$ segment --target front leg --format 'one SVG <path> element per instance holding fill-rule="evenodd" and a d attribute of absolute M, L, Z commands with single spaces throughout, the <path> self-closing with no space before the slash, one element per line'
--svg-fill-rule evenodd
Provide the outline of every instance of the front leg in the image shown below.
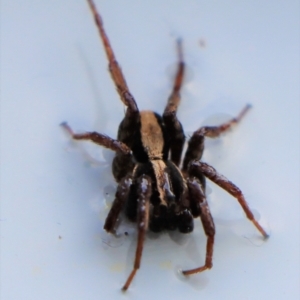
<path fill-rule="evenodd" d="M 124 291 L 126 291 L 130 285 L 136 273 L 140 266 L 145 236 L 148 228 L 149 218 L 149 213 L 151 192 L 151 179 L 148 175 L 143 175 L 137 180 L 138 192 L 138 206 L 137 213 L 138 217 L 137 218 L 138 238 L 135 257 L 134 266 L 129 276 L 122 289 Z"/>
<path fill-rule="evenodd" d="M 205 263 L 203 266 L 181 272 L 185 275 L 190 275 L 207 270 L 212 268 L 213 251 L 215 231 L 215 227 L 204 192 L 202 184 L 198 179 L 194 178 L 187 178 L 187 183 L 190 197 L 192 201 L 192 206 L 194 211 L 194 215 L 200 215 L 201 220 L 204 231 L 207 237 L 206 252 L 206 256 Z"/>
<path fill-rule="evenodd" d="M 114 201 L 112 206 L 105 221 L 104 228 L 107 232 L 112 233 L 114 233 L 116 228 L 116 224 L 120 214 L 128 197 L 129 191 L 132 184 L 132 180 L 131 176 L 126 176 L 121 180 L 119 184 L 116 192 Z"/>
<path fill-rule="evenodd" d="M 255 218 L 246 201 L 240 189 L 234 184 L 225 177 L 217 172 L 213 167 L 203 162 L 199 161 L 195 161 L 190 164 L 189 170 L 189 174 L 192 174 L 197 177 L 203 175 L 208 178 L 215 183 L 225 190 L 234 197 L 236 198 L 244 211 L 247 217 L 254 225 L 263 236 L 265 239 L 268 238 L 268 235 L 261 225 L 258 222 Z"/>

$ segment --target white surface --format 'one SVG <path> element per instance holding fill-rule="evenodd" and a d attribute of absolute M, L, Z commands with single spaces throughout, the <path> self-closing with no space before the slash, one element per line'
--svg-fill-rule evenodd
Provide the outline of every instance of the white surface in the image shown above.
<path fill-rule="evenodd" d="M 243 190 L 249 203 L 272 236 L 267 242 L 262 242 L 234 199 L 211 183 L 210 203 L 217 229 L 213 270 L 185 279 L 177 275 L 177 269 L 196 267 L 204 262 L 205 237 L 198 221 L 194 233 L 180 244 L 180 240 L 173 241 L 168 235 L 146 241 L 141 268 L 127 294 L 122 295 L 120 289 L 131 269 L 135 247 L 132 233 L 127 239 L 113 240 L 101 230 L 107 210 L 103 202 L 110 201 L 115 187 L 109 165 L 102 157 L 102 148 L 86 145 L 72 145 L 57 125 L 66 120 L 76 131 L 95 130 L 115 137 L 124 109 L 113 86 L 107 70 L 107 62 L 86 1 L 14 1 L 2 0 L 1 5 L 1 280 L 1 300 L 52 299 L 162 299 L 166 297 L 176 299 L 299 299 L 299 135 L 299 1 L 130 1 L 97 1 L 107 32 L 132 92 L 140 108 L 162 111 L 170 90 L 173 67 L 176 61 L 175 39 L 182 36 L 188 72 L 187 82 L 183 90 L 179 115 L 186 132 L 190 133 L 204 123 L 236 115 L 246 102 L 253 104 L 253 108 L 238 128 L 217 142 L 209 142 L 204 159 L 233 181 Z M 103 163 L 92 168 L 89 160 L 80 149 L 84 149 Z M 113 155 L 106 151 L 105 156 L 108 162 Z M 200 47 L 200 40 L 205 41 L 205 47 Z"/>

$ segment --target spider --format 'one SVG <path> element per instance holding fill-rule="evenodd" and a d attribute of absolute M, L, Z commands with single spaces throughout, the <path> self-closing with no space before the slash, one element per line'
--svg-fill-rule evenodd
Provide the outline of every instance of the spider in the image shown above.
<path fill-rule="evenodd" d="M 104 29 L 102 20 L 93 1 L 87 0 L 94 18 L 109 62 L 109 69 L 111 76 L 121 100 L 127 108 L 125 115 L 119 126 L 117 140 L 96 132 L 89 132 L 81 134 L 74 133 L 67 123 L 61 123 L 62 127 L 76 140 L 88 140 L 115 151 L 115 155 L 112 165 L 112 171 L 118 185 L 114 200 L 105 222 L 104 229 L 109 233 L 115 233 L 117 223 L 120 213 L 124 211 L 129 220 L 137 223 L 138 234 L 134 265 L 122 289 L 127 290 L 140 266 L 145 236 L 148 229 L 154 232 L 160 232 L 166 230 L 177 230 L 182 233 L 189 233 L 193 231 L 194 223 L 194 218 L 200 217 L 207 238 L 206 249 L 206 257 L 204 265 L 193 269 L 183 271 L 183 275 L 190 275 L 212 268 L 212 263 L 215 229 L 214 223 L 205 197 L 205 177 L 209 179 L 236 198 L 247 216 L 264 238 L 268 237 L 266 232 L 254 217 L 240 189 L 225 177 L 221 175 L 211 166 L 201 160 L 204 149 L 204 143 L 205 137 L 214 138 L 227 131 L 234 125 L 240 122 L 251 106 L 246 106 L 237 117 L 219 126 L 202 127 L 194 132 L 188 142 L 188 146 L 181 166 L 181 159 L 185 138 L 182 126 L 176 115 L 177 110 L 180 100 L 180 93 L 185 69 L 181 40 L 177 41 L 178 66 L 172 91 L 162 116 L 152 111 L 139 111 L 135 100 L 130 92 Z"/>

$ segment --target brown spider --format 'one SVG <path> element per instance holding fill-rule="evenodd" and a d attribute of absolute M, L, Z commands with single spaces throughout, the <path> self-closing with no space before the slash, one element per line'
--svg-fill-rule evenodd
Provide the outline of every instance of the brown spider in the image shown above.
<path fill-rule="evenodd" d="M 213 167 L 201 161 L 204 148 L 204 137 L 217 137 L 235 124 L 239 123 L 251 106 L 246 106 L 237 117 L 219 126 L 213 127 L 202 127 L 194 132 L 188 143 L 188 147 L 180 170 L 179 167 L 185 138 L 181 123 L 177 118 L 176 113 L 180 100 L 180 91 L 184 74 L 184 66 L 181 41 L 177 43 L 178 54 L 179 58 L 178 67 L 172 92 L 162 116 L 152 111 L 139 111 L 136 103 L 128 88 L 124 77 L 118 64 L 103 26 L 102 20 L 92 0 L 87 0 L 92 12 L 103 43 L 109 63 L 109 71 L 122 101 L 127 108 L 124 118 L 119 126 L 117 140 L 96 132 L 89 132 L 82 134 L 75 134 L 65 122 L 61 124 L 75 140 L 89 140 L 116 152 L 112 167 L 112 171 L 118 185 L 114 201 L 105 222 L 104 229 L 110 233 L 114 233 L 120 213 L 124 211 L 129 220 L 137 223 L 138 237 L 134 266 L 122 290 L 127 290 L 131 282 L 140 266 L 145 235 L 148 228 L 154 232 L 160 232 L 164 230 L 178 230 L 182 233 L 190 233 L 193 229 L 193 219 L 200 216 L 207 240 L 205 265 L 194 269 L 183 271 L 183 275 L 190 275 L 212 268 L 212 260 L 215 230 L 214 223 L 205 197 L 205 176 L 229 193 L 238 200 L 248 218 L 265 238 L 269 237 L 267 233 L 255 219 L 240 189 L 226 178 L 218 173 Z"/>

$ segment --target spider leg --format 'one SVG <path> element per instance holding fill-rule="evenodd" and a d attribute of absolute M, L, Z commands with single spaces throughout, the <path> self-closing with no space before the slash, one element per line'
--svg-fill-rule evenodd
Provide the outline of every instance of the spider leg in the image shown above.
<path fill-rule="evenodd" d="M 240 189 L 234 184 L 225 177 L 217 172 L 213 167 L 203 162 L 198 161 L 194 161 L 190 166 L 189 171 L 194 174 L 200 173 L 198 175 L 203 175 L 225 190 L 234 197 L 235 197 L 241 206 L 245 213 L 247 217 L 254 225 L 263 236 L 265 239 L 268 238 L 268 235 L 261 225 L 258 222 L 255 218 L 246 201 Z"/>
<path fill-rule="evenodd" d="M 149 208 L 151 192 L 151 178 L 146 175 L 142 175 L 138 180 L 137 184 L 138 186 L 138 215 L 137 219 L 138 233 L 138 238 L 136 251 L 134 265 L 133 269 L 130 274 L 127 280 L 122 289 L 124 291 L 126 291 L 130 285 L 138 269 L 139 269 L 142 255 L 144 240 L 146 232 L 148 227 L 149 219 Z"/>
<path fill-rule="evenodd" d="M 132 180 L 131 176 L 125 176 L 120 182 L 117 189 L 114 202 L 105 221 L 104 228 L 107 232 L 114 233 L 116 224 L 117 221 L 120 213 L 123 208 L 126 201 L 128 197 L 129 191 L 132 184 Z"/>
<path fill-rule="evenodd" d="M 209 137 L 213 138 L 218 137 L 223 133 L 231 129 L 234 125 L 238 124 L 248 111 L 251 107 L 248 103 L 243 109 L 237 117 L 232 119 L 225 123 L 218 126 L 207 126 L 199 128 L 198 130 L 194 132 L 188 143 L 188 149 L 187 149 L 183 163 L 183 168 L 181 169 L 185 172 L 187 171 L 189 163 L 192 161 L 201 159 L 204 149 L 204 141 L 205 137 Z"/>
<path fill-rule="evenodd" d="M 182 45 L 182 41 L 178 39 L 177 43 L 178 55 L 178 67 L 177 72 L 175 78 L 173 89 L 163 114 L 163 118 L 167 131 L 170 136 L 171 160 L 178 166 L 180 162 L 183 147 L 185 140 L 185 138 L 182 126 L 178 119 L 176 115 L 177 110 L 180 100 L 180 91 L 184 75 L 184 71 L 185 65 L 183 60 Z"/>
<path fill-rule="evenodd" d="M 213 219 L 210 212 L 203 189 L 199 180 L 195 178 L 191 179 L 192 178 L 187 178 L 187 182 L 189 189 L 190 194 L 190 198 L 195 202 L 197 202 L 200 214 L 201 221 L 207 238 L 206 251 L 206 255 L 205 264 L 202 266 L 194 269 L 186 270 L 182 272 L 185 275 L 191 275 L 212 268 L 212 263 L 213 251 L 214 241 L 215 229 Z"/>
<path fill-rule="evenodd" d="M 89 132 L 81 134 L 75 134 L 67 123 L 66 124 L 65 122 L 60 125 L 72 136 L 73 139 L 78 140 L 89 140 L 97 144 L 105 147 L 114 151 L 120 152 L 121 153 L 125 155 L 132 155 L 131 149 L 125 144 L 117 140 L 115 140 L 105 135 L 95 132 Z"/>
<path fill-rule="evenodd" d="M 114 82 L 120 97 L 123 103 L 128 107 L 127 114 L 133 114 L 138 112 L 137 104 L 134 99 L 129 90 L 121 69 L 116 59 L 108 38 L 104 29 L 102 19 L 96 8 L 95 3 L 91 0 L 87 0 L 90 8 L 94 17 L 96 25 L 98 29 L 109 63 L 109 69 L 112 78 Z"/>

